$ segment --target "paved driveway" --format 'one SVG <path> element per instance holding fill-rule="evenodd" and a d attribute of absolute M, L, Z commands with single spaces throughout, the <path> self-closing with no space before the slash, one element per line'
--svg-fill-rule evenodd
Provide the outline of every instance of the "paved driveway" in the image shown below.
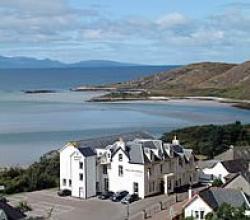
<path fill-rule="evenodd" d="M 8 197 L 11 204 L 16 205 L 21 201 L 27 201 L 32 208 L 32 210 L 28 215 L 35 216 L 47 216 L 52 209 L 52 215 L 51 219 L 56 220 L 91 220 L 120 220 L 124 219 L 126 214 L 126 210 L 125 206 L 119 203 L 115 203 L 110 201 L 101 201 L 96 198 L 85 200 L 81 200 L 76 198 L 66 197 L 62 198 L 57 196 L 55 190 L 44 190 L 35 192 L 18 194 Z"/>
<path fill-rule="evenodd" d="M 81 200 L 77 198 L 67 197 L 61 197 L 57 196 L 56 189 L 49 189 L 51 190 L 46 190 L 26 193 L 22 193 L 9 196 L 8 199 L 13 206 L 17 205 L 21 201 L 26 201 L 32 207 L 32 211 L 28 214 L 31 216 L 47 216 L 52 211 L 52 215 L 51 219 L 56 220 L 121 220 L 125 220 L 127 213 L 127 207 L 119 202 L 116 203 L 109 200 L 100 200 L 96 198 L 92 198 L 87 200 Z M 159 195 L 135 202 L 131 204 L 129 210 L 131 216 L 158 202 L 163 200 L 168 197 L 165 195 Z"/>

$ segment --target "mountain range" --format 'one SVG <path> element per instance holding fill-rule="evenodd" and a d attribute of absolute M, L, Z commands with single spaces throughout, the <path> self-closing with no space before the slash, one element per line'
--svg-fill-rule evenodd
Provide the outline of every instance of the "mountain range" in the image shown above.
<path fill-rule="evenodd" d="M 159 96 L 181 97 L 190 96 L 211 96 L 229 98 L 250 100 L 250 60 L 241 64 L 233 64 L 210 62 L 205 62 L 187 65 L 168 71 L 155 74 L 154 75 L 130 81 L 112 85 L 113 87 L 131 89 L 144 89 L 148 91 L 150 95 Z"/>
<path fill-rule="evenodd" d="M 59 61 L 48 59 L 40 59 L 25 57 L 8 57 L 0 56 L 0 69 L 14 69 L 35 68 L 77 68 L 86 67 L 90 68 L 95 67 L 112 67 L 133 66 L 139 66 L 136 64 L 125 63 L 113 61 L 107 60 L 91 60 L 81 61 L 76 63 L 68 64 Z"/>

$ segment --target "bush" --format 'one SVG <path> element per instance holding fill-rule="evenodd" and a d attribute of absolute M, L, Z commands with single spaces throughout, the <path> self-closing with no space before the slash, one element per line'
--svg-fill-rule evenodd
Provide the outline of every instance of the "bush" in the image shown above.
<path fill-rule="evenodd" d="M 28 204 L 26 201 L 22 201 L 21 203 L 20 201 L 16 208 L 23 213 L 30 211 L 32 211 L 32 209 Z"/>
<path fill-rule="evenodd" d="M 215 187 L 219 187 L 223 185 L 223 183 L 221 179 L 216 179 L 212 182 L 212 186 Z"/>
<path fill-rule="evenodd" d="M 57 152 L 51 155 L 47 154 L 41 157 L 39 161 L 31 165 L 27 169 L 17 168 L 11 168 L 0 173 L 0 185 L 4 185 L 6 187 L 4 193 L 9 194 L 39 190 L 50 188 L 57 187 L 59 183 L 59 153 Z"/>

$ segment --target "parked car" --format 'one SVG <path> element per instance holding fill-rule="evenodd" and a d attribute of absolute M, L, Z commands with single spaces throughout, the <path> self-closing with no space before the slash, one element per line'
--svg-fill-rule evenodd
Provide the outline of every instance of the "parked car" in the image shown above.
<path fill-rule="evenodd" d="M 117 202 L 121 201 L 124 197 L 128 195 L 128 192 L 126 191 L 118 191 L 120 192 L 116 192 L 112 197 L 112 201 Z"/>
<path fill-rule="evenodd" d="M 124 197 L 121 201 L 121 203 L 125 204 L 129 204 L 138 200 L 139 200 L 139 198 L 137 194 L 128 194 L 128 195 Z"/>
<path fill-rule="evenodd" d="M 58 195 L 58 196 L 62 197 L 71 196 L 71 191 L 66 189 L 64 190 L 62 190 L 57 193 Z"/>
<path fill-rule="evenodd" d="M 106 191 L 108 192 L 104 192 L 99 195 L 98 198 L 102 200 L 111 199 L 114 194 L 114 192 L 110 191 Z"/>

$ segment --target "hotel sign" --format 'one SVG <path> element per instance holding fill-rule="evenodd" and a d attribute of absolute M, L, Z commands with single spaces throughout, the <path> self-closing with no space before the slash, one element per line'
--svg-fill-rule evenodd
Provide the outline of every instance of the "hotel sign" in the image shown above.
<path fill-rule="evenodd" d="M 75 156 L 74 155 L 74 160 L 80 160 L 81 158 L 81 156 L 77 156 L 79 155 Z"/>
<path fill-rule="evenodd" d="M 140 170 L 126 169 L 125 170 L 125 171 L 130 172 L 138 173 L 142 173 L 144 172 Z"/>

